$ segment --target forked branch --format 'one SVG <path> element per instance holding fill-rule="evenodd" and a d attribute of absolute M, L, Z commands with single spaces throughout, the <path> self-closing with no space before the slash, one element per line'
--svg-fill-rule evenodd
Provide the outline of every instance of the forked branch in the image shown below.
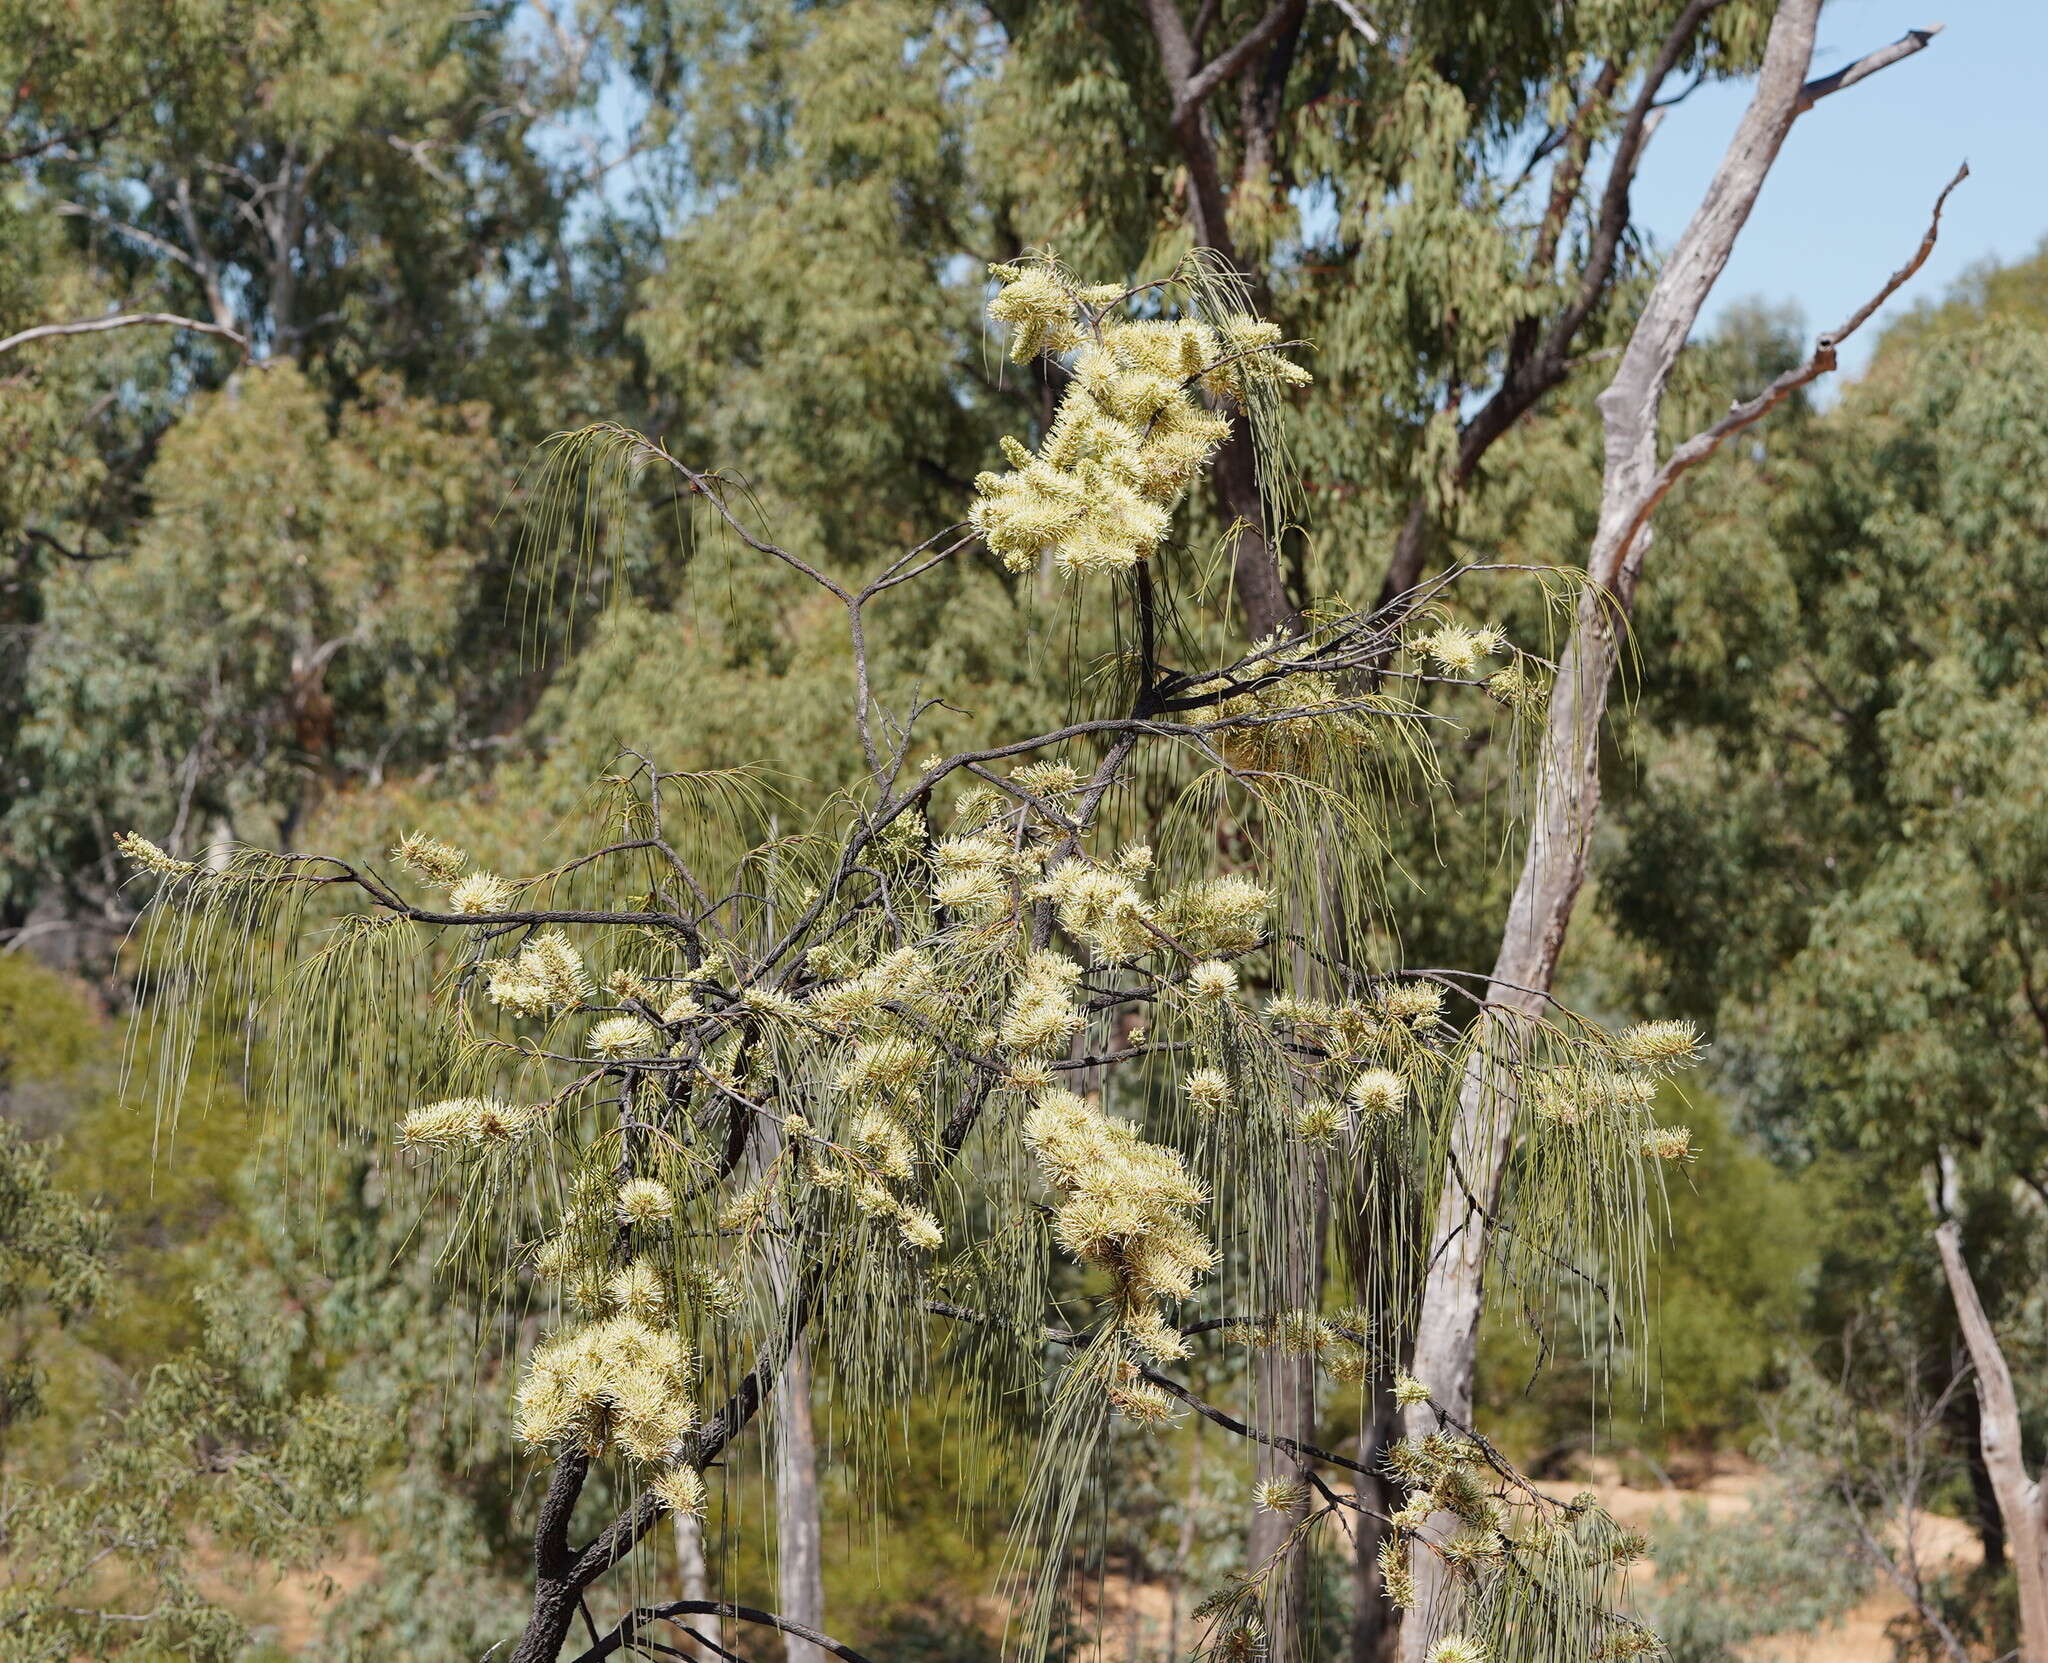
<path fill-rule="evenodd" d="M 1663 465 L 1638 508 L 1621 542 L 1625 548 L 1631 544 L 1680 477 L 1709 458 L 1728 438 L 1761 420 L 1798 390 L 1838 367 L 1838 349 L 1919 271 L 1936 245 L 1941 217 L 1949 196 L 1969 175 L 1968 163 L 1963 163 L 1936 199 L 1927 229 L 1913 255 L 1887 279 L 1883 286 L 1839 327 L 1819 336 L 1811 356 L 1802 364 L 1784 373 L 1752 397 L 1735 402 L 1720 420 L 1680 444 Z"/>
<path fill-rule="evenodd" d="M 814 1628 L 761 1609 L 725 1601 L 679 1600 L 632 1610 L 588 1648 L 576 1656 L 572 1663 L 596 1663 L 623 1650 L 639 1650 L 635 1642 L 640 1630 L 654 1622 L 674 1622 L 686 1616 L 714 1616 L 767 1627 L 813 1644 L 848 1663 L 870 1663 L 861 1653 Z"/>

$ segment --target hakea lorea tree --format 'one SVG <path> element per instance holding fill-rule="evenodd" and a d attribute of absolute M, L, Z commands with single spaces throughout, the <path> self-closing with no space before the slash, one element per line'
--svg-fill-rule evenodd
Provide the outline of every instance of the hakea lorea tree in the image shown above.
<path fill-rule="evenodd" d="M 1551 668 L 1461 602 L 1495 567 L 1448 572 L 1390 615 L 1332 605 L 1224 665 L 1171 663 L 1170 607 L 1193 562 L 1171 539 L 1174 509 L 1240 421 L 1263 443 L 1276 400 L 1308 376 L 1223 270 L 1193 259 L 1155 285 L 1081 287 L 1049 257 L 994 271 L 1016 358 L 1054 357 L 1066 375 L 1043 442 L 979 479 L 971 517 L 852 588 L 764 538 L 724 481 L 619 428 L 555 441 L 549 475 L 586 505 L 655 469 L 758 557 L 796 569 L 846 614 L 850 726 L 865 774 L 800 832 L 775 836 L 745 767 L 682 773 L 631 754 L 607 781 L 606 832 L 586 854 L 522 880 L 482 871 L 452 843 L 410 834 L 390 865 L 253 849 L 198 866 L 130 836 L 127 851 L 157 878 L 149 1001 L 169 1022 L 196 1022 L 212 977 L 264 1012 L 276 1101 L 327 1137 L 395 1138 L 462 1197 L 458 1235 L 509 1298 L 538 1300 L 549 1314 L 508 1411 L 551 1468 L 532 1523 L 535 1584 L 520 1663 L 637 1650 L 659 1625 L 718 1615 L 856 1652 L 770 1611 L 669 1597 L 636 1549 L 667 1514 L 700 1511 L 730 1449 L 758 1427 L 791 1347 L 805 1343 L 856 1428 L 952 1371 L 1008 1424 L 1029 1415 L 1036 1443 L 1012 1560 L 1026 1647 L 1048 1639 L 1085 1473 L 1116 1418 L 1169 1434 L 1197 1415 L 1286 1458 L 1257 1501 L 1296 1520 L 1280 1547 L 1209 1600 L 1204 1651 L 1251 1658 L 1267 1649 L 1262 1605 L 1287 1561 L 1367 1508 L 1365 1476 L 1392 1477 L 1384 1581 L 1395 1603 L 1415 1599 L 1411 1549 L 1447 1568 L 1424 1610 L 1438 1660 L 1636 1656 L 1655 1647 L 1620 1604 L 1636 1543 L 1590 1504 L 1548 1500 L 1457 1417 L 1382 1450 L 1322 1450 L 1195 1392 L 1183 1367 L 1201 1347 L 1278 1347 L 1312 1357 L 1336 1385 L 1427 1403 L 1387 1343 L 1418 1294 L 1429 1221 L 1458 1174 L 1449 1139 L 1482 995 L 1455 973 L 1401 970 L 1378 912 L 1387 804 L 1430 791 L 1443 701 L 1470 698 L 1514 727 L 1540 718 Z M 1596 1289 L 1600 1323 L 1635 1314 L 1661 1162 L 1686 1157 L 1686 1134 L 1651 1117 L 1659 1079 L 1694 1056 L 1691 1030 L 1653 1021 L 1615 1035 L 1558 1010 L 1528 1025 L 1507 1084 L 1528 1136 L 1490 1215 L 1497 1263 L 1531 1290 Z M 1114 609 L 1124 649 L 1074 684 L 1079 713 L 1062 726 L 913 761 L 923 708 L 884 710 L 870 684 L 865 624 L 877 606 L 980 540 L 1011 568 L 1057 567 L 1087 608 Z M 1361 1316 L 1258 1308 L 1286 1252 L 1330 1217 L 1373 1221 Z"/>

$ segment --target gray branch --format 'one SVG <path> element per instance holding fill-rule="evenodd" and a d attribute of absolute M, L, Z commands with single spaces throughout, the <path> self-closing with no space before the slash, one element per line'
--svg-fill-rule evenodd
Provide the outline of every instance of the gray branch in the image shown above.
<path fill-rule="evenodd" d="M 1628 538 L 1638 535 L 1678 478 L 1709 458 L 1728 437 L 1757 422 L 1802 387 L 1837 368 L 1839 345 L 1853 334 L 1920 269 L 1935 247 L 1941 216 L 1950 194 L 1970 175 L 1965 162 L 1941 192 L 1933 207 L 1930 223 L 1914 254 L 1841 326 L 1818 337 L 1813 353 L 1805 362 L 1783 374 L 1750 399 L 1736 401 L 1721 419 L 1679 445 L 1666 460 L 1636 513 Z"/>
<path fill-rule="evenodd" d="M 224 338 L 247 353 L 249 343 L 240 332 L 226 326 L 165 312 L 134 312 L 77 321 L 37 325 L 0 339 L 0 354 L 37 340 L 96 333 L 143 325 L 165 326 Z"/>
<path fill-rule="evenodd" d="M 1897 41 L 1871 52 L 1842 69 L 1806 82 L 1795 108 L 1795 114 L 1803 113 L 1824 97 L 1852 86 L 1868 76 L 1924 49 L 1945 26 L 1938 23 L 1930 28 L 1910 30 Z"/>

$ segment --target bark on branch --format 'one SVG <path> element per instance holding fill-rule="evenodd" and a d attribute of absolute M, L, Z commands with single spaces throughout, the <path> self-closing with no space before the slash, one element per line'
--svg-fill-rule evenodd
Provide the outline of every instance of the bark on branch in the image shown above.
<path fill-rule="evenodd" d="M 1868 54 L 1842 69 L 1807 82 L 1803 89 L 1795 113 L 1804 113 L 1822 98 L 1851 86 L 1879 70 L 1923 50 L 1945 26 L 1937 24 L 1927 29 L 1911 29 L 1897 41 Z"/>
<path fill-rule="evenodd" d="M 1707 16 L 1726 0 L 1693 0 L 1667 34 L 1620 128 L 1577 293 L 1564 312 L 1545 330 L 1535 318 L 1519 323 L 1507 343 L 1507 367 L 1500 385 L 1466 424 L 1461 434 L 1454 478 L 1461 487 L 1472 480 L 1486 452 L 1548 393 L 1561 386 L 1580 361 L 1573 355 L 1580 333 L 1610 288 L 1622 239 L 1630 223 L 1630 197 L 1636 167 L 1661 105 L 1656 95 Z M 1924 49 L 1942 29 L 1940 25 L 1916 30 L 1836 71 L 1804 82 L 1791 111 L 1795 118 L 1823 100 Z M 1426 505 L 1418 498 L 1397 538 L 1379 596 L 1381 605 L 1394 603 L 1411 589 L 1423 571 L 1429 525 Z M 1583 149 L 1574 147 L 1560 165 L 1530 270 L 1536 274 L 1547 270 L 1586 159 Z M 1567 133 L 1576 133 L 1592 107 L 1614 91 L 1619 65 L 1605 67 L 1585 108 L 1575 114 Z"/>
<path fill-rule="evenodd" d="M 1283 0 L 1267 12 L 1251 30 L 1224 52 L 1190 76 L 1176 91 L 1175 123 L 1192 115 L 1215 89 L 1245 66 L 1256 52 L 1277 39 L 1283 29 L 1305 9 L 1303 0 Z"/>
<path fill-rule="evenodd" d="M 1936 245 L 1941 217 L 1949 196 L 1970 174 L 1965 162 L 1939 194 L 1932 211 L 1929 226 L 1914 254 L 1841 326 L 1818 337 L 1813 353 L 1803 364 L 1785 372 L 1753 397 L 1735 402 L 1721 419 L 1676 447 L 1661 469 L 1637 511 L 1627 536 L 1632 539 L 1647 523 L 1679 477 L 1709 458 L 1729 437 L 1763 418 L 1800 388 L 1837 369 L 1839 347 L 1921 268 Z"/>
<path fill-rule="evenodd" d="M 5 353 L 37 340 L 88 334 L 144 325 L 165 326 L 226 339 L 247 354 L 249 344 L 245 336 L 230 327 L 166 312 L 136 312 L 110 315 L 93 319 L 37 325 L 0 339 L 0 353 Z"/>

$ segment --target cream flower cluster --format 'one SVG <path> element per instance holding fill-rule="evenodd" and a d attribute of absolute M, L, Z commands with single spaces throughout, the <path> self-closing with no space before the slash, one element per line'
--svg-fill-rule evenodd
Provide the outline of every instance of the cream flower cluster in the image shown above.
<path fill-rule="evenodd" d="M 1277 353 L 1278 327 L 1250 316 L 1232 315 L 1216 327 L 1191 319 L 1109 317 L 1126 296 L 1112 286 L 1074 289 L 1051 263 L 992 267 L 1002 287 L 988 308 L 992 317 L 1011 326 L 1013 359 L 1071 356 L 1067 386 L 1045 440 L 1035 453 L 1014 438 L 1002 443 L 1011 471 L 979 475 L 972 521 L 1009 569 L 1027 571 L 1047 552 L 1066 574 L 1129 568 L 1152 554 L 1166 535 L 1174 508 L 1229 435 L 1231 422 L 1201 400 L 1241 399 L 1254 382 L 1303 385 L 1309 374 Z"/>
<path fill-rule="evenodd" d="M 1071 1091 L 1054 1087 L 1040 1092 L 1024 1123 L 1024 1138 L 1060 1200 L 1054 1216 L 1054 1238 L 1074 1258 L 1109 1271 L 1132 1341 L 1158 1360 L 1185 1355 L 1185 1343 L 1164 1318 L 1161 1303 L 1185 1298 L 1216 1262 L 1216 1252 L 1190 1216 L 1209 1199 L 1203 1186 L 1187 1172 L 1179 1151 L 1144 1141 L 1131 1126 L 1106 1116 L 1095 1104 Z"/>
<path fill-rule="evenodd" d="M 671 1461 L 698 1417 L 692 1389 L 698 1363 L 671 1323 L 658 1327 L 640 1315 L 623 1310 L 613 1317 L 552 1337 L 534 1352 L 516 1399 L 517 1425 L 522 1440 L 537 1446 L 574 1445 L 595 1454 L 615 1445 L 637 1461 Z"/>
<path fill-rule="evenodd" d="M 538 936 L 514 957 L 492 960 L 486 971 L 486 995 L 492 1003 L 524 1016 L 540 1016 L 571 1009 L 594 995 L 595 988 L 579 954 L 563 933 L 556 929 Z"/>
<path fill-rule="evenodd" d="M 516 1104 L 488 1098 L 466 1097 L 436 1101 L 411 1111 L 402 1120 L 397 1134 L 401 1145 L 413 1147 L 480 1147 L 509 1143 L 533 1129 L 546 1114 L 546 1105 Z"/>

